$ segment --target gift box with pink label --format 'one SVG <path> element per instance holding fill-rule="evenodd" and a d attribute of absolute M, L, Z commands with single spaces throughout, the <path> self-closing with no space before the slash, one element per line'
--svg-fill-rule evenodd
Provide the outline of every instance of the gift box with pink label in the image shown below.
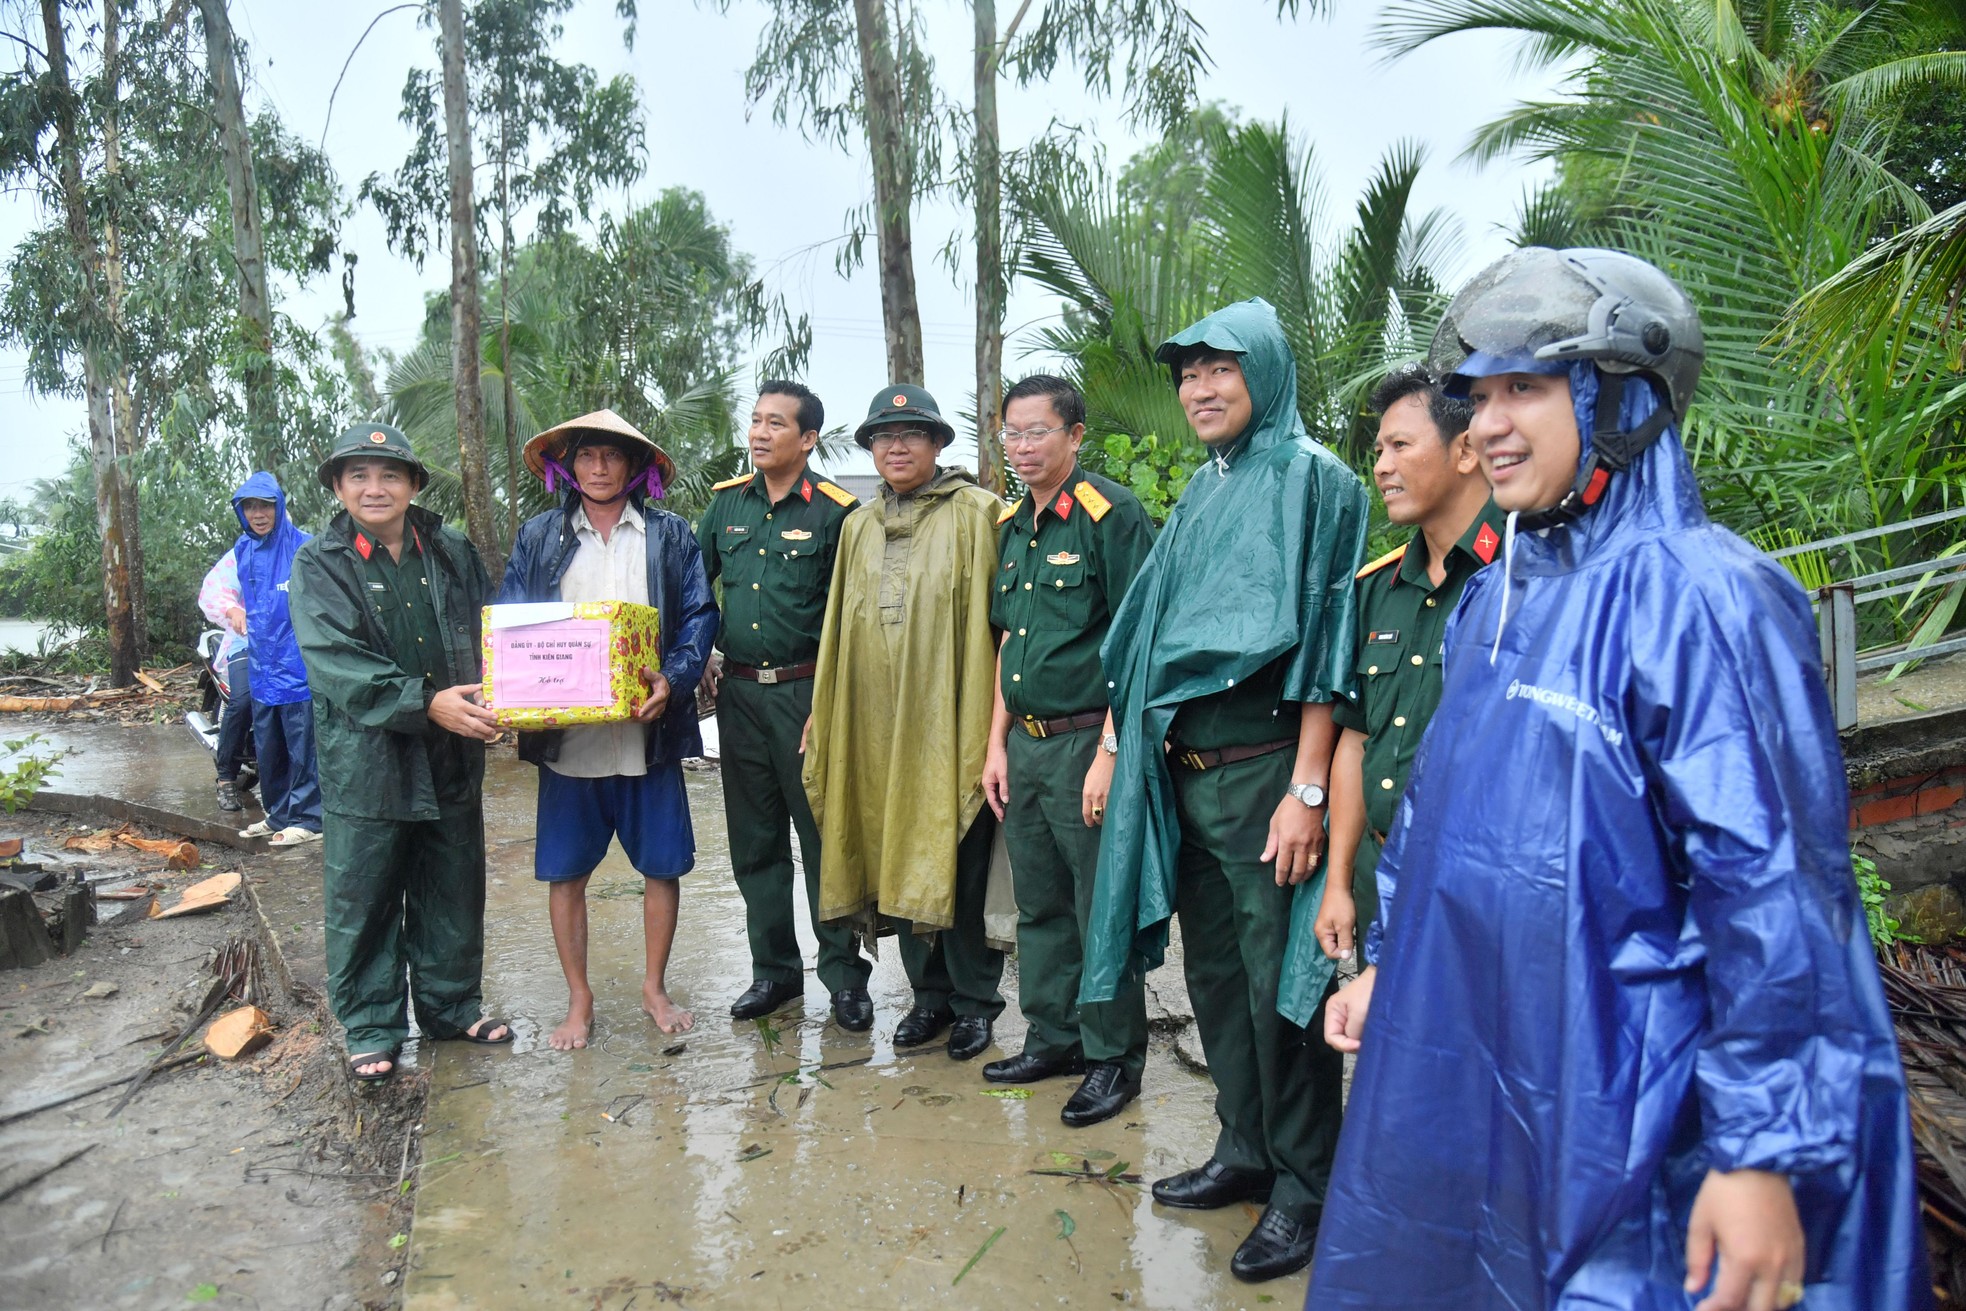
<path fill-rule="evenodd" d="M 616 601 L 507 604 L 486 606 L 483 612 L 483 700 L 502 726 L 533 730 L 629 720 L 650 693 L 641 670 L 660 668 L 659 615 L 653 607 Z"/>

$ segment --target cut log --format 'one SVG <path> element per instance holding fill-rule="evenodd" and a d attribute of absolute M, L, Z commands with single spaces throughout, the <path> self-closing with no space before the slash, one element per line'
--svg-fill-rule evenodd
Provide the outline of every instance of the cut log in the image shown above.
<path fill-rule="evenodd" d="M 204 1042 L 207 1049 L 221 1058 L 231 1060 L 255 1050 L 270 1041 L 273 1029 L 270 1017 L 256 1006 L 244 1006 L 214 1020 L 205 1033 Z"/>
<path fill-rule="evenodd" d="M 216 875 L 187 888 L 182 899 L 171 907 L 160 909 L 153 905 L 149 918 L 167 918 L 210 910 L 227 904 L 231 895 L 241 884 L 242 876 L 235 872 Z"/>
<path fill-rule="evenodd" d="M 73 709 L 84 701 L 79 696 L 59 697 L 26 697 L 0 694 L 0 713 L 38 713 L 65 712 Z"/>
<path fill-rule="evenodd" d="M 0 892 L 0 969 L 33 967 L 54 957 L 53 945 L 32 894 L 15 890 Z"/>

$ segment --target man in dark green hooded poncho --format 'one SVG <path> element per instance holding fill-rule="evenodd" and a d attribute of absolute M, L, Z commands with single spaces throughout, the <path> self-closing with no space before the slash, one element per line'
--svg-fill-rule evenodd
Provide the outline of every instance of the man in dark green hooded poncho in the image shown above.
<path fill-rule="evenodd" d="M 1318 1040 L 1322 1020 L 1298 1029 L 1276 1011 L 1293 895 L 1321 869 L 1325 789 L 1335 740 L 1331 701 L 1351 691 L 1355 612 L 1353 580 L 1362 552 L 1368 511 L 1364 487 L 1340 459 L 1306 435 L 1298 417 L 1295 362 L 1271 305 L 1256 299 L 1224 308 L 1162 344 L 1156 358 L 1172 368 L 1187 415 L 1211 458 L 1191 479 L 1114 619 L 1101 654 L 1119 743 L 1085 955 L 1082 1001 L 1110 1000 L 1122 976 L 1161 965 L 1171 914 L 1181 914 L 1186 978 L 1217 1098 L 1221 1131 L 1209 1162 L 1153 1185 L 1162 1205 L 1204 1209 L 1267 1198 L 1269 1208 L 1231 1261 L 1234 1275 L 1253 1282 L 1300 1270 L 1310 1259 L 1340 1119 L 1342 1064 Z"/>

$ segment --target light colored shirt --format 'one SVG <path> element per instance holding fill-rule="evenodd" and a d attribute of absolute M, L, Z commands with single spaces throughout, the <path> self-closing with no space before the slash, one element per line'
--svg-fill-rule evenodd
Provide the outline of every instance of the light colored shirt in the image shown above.
<path fill-rule="evenodd" d="M 590 522 L 583 507 L 575 510 L 574 523 L 578 543 L 560 585 L 561 600 L 571 602 L 612 600 L 649 605 L 644 518 L 631 501 L 605 542 Z M 564 731 L 558 759 L 547 766 L 562 776 L 581 778 L 619 776 L 638 777 L 647 773 L 645 747 L 647 725 L 630 721 L 571 727 Z"/>

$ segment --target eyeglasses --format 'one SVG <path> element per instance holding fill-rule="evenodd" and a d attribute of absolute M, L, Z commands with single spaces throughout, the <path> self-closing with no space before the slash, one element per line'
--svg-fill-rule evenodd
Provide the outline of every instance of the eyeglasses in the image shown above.
<path fill-rule="evenodd" d="M 933 443 L 936 439 L 936 435 L 920 429 L 906 428 L 897 429 L 883 428 L 878 430 L 870 437 L 870 445 L 876 447 L 882 446 L 903 445 L 919 446 Z"/>
<path fill-rule="evenodd" d="M 1037 428 L 1020 431 L 1005 428 L 1000 430 L 997 435 L 1001 443 L 1007 447 L 1013 445 L 1034 445 L 1053 433 L 1068 431 L 1068 427 L 1063 425 L 1044 428 Z"/>

